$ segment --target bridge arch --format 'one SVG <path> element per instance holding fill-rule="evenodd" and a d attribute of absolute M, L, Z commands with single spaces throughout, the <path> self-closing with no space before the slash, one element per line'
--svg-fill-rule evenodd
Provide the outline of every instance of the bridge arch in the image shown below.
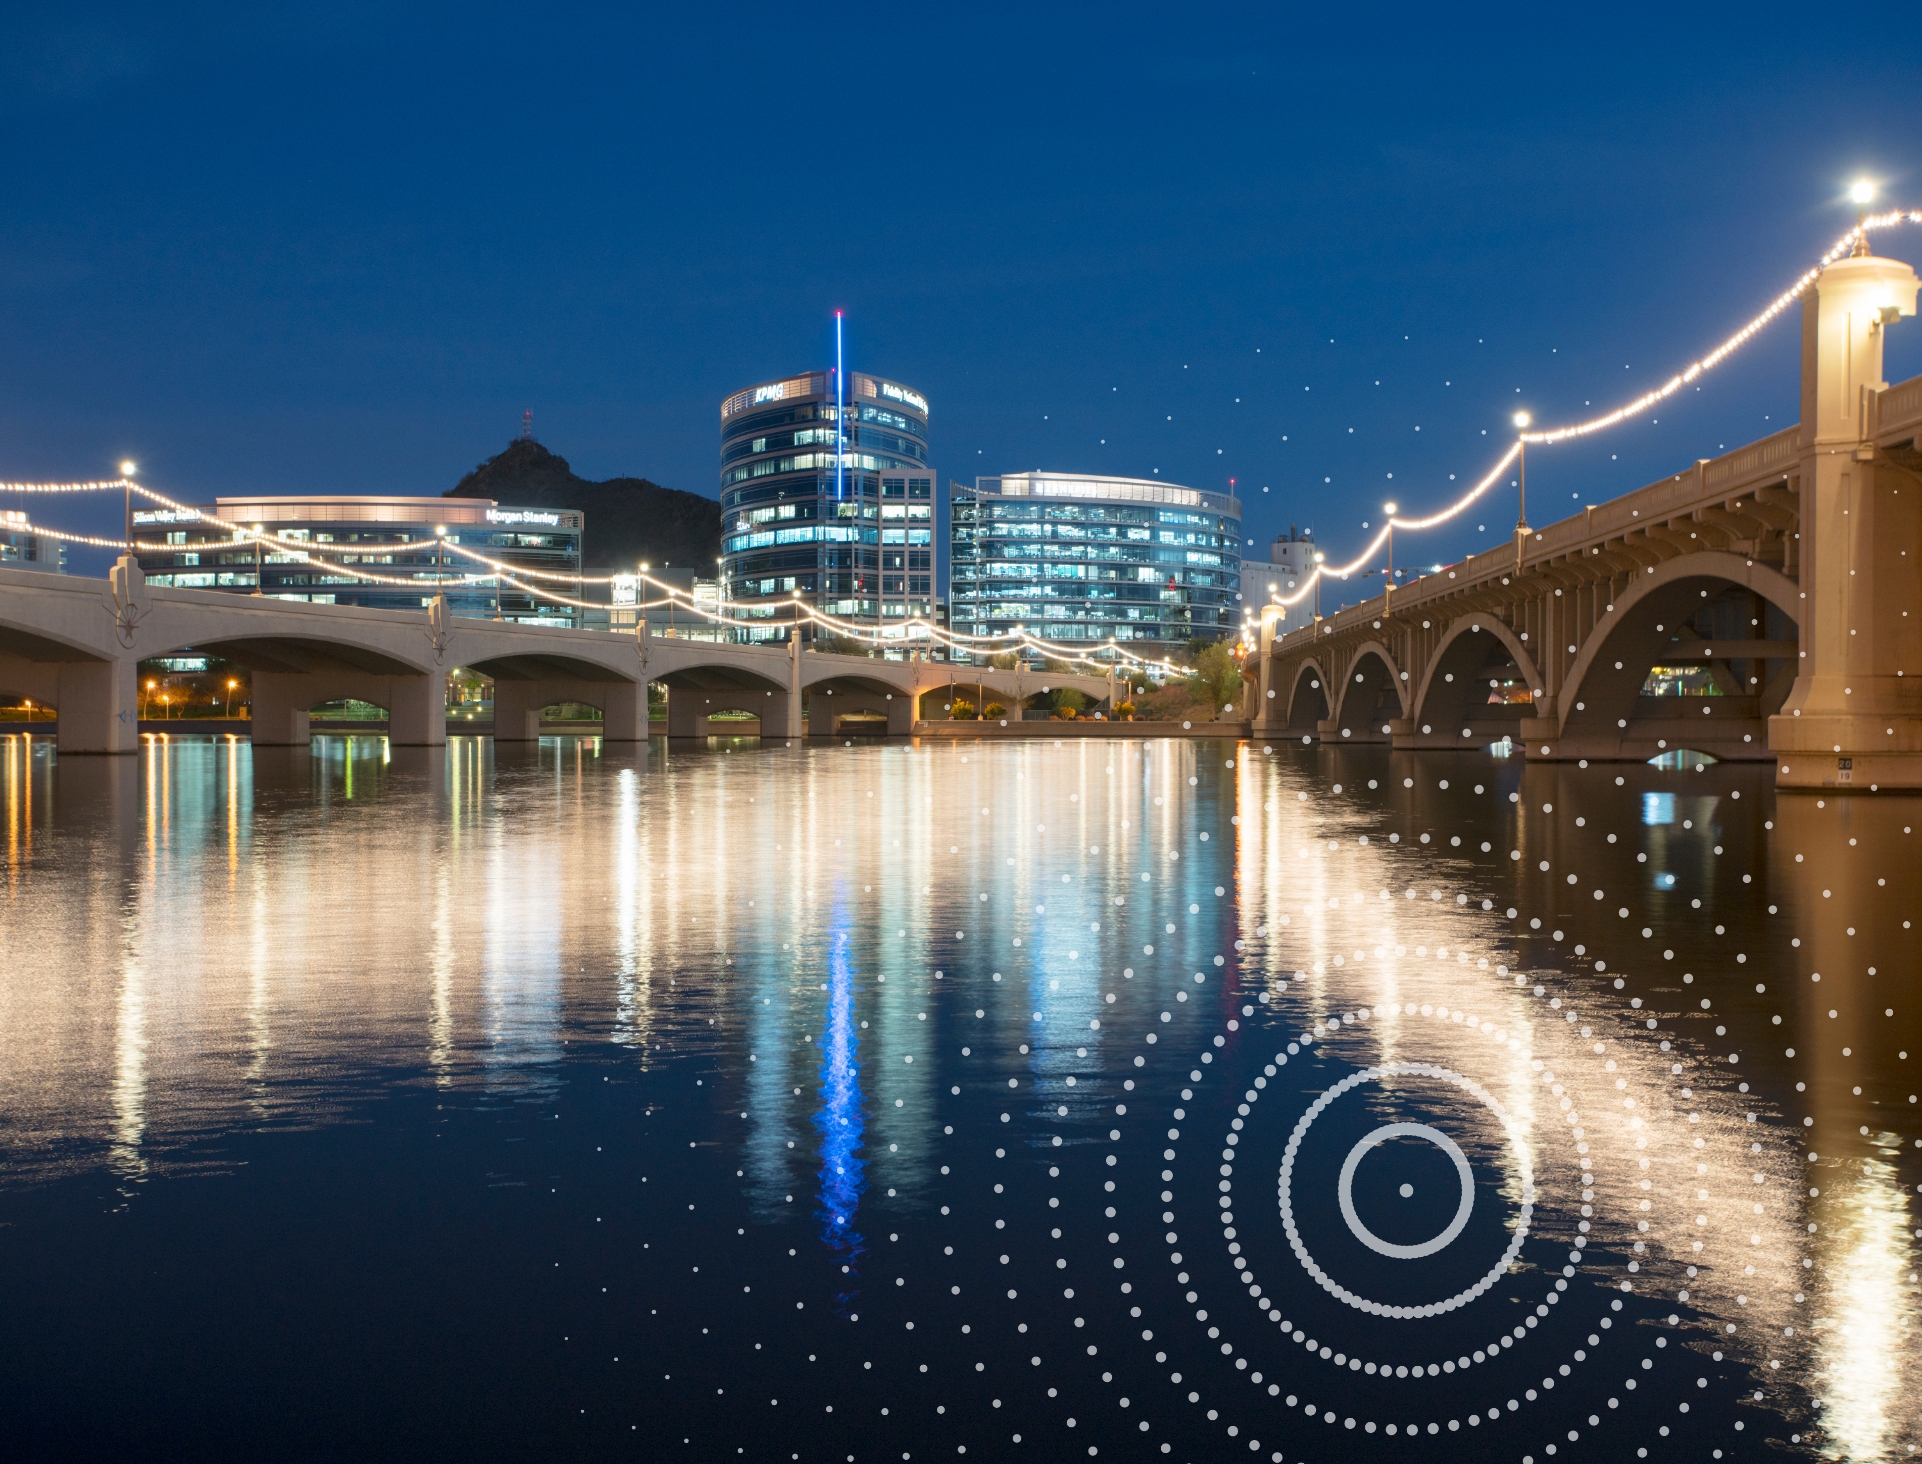
<path fill-rule="evenodd" d="M 1487 697 L 1474 695 L 1490 670 L 1499 673 L 1512 665 L 1533 697 L 1544 691 L 1544 682 L 1530 652 L 1511 627 L 1493 614 L 1472 614 L 1458 617 L 1449 626 L 1431 654 L 1412 703 L 1411 719 L 1425 735 L 1454 737 L 1477 722 L 1518 722 L 1534 715 L 1532 705 L 1491 714 Z M 1509 728 L 1483 728 L 1491 737 Z"/>
<path fill-rule="evenodd" d="M 1390 735 L 1389 724 L 1404 714 L 1408 694 L 1393 653 L 1379 641 L 1368 640 L 1357 647 L 1345 666 L 1335 703 L 1333 719 L 1338 729 L 1337 735 L 1348 741 L 1381 741 Z"/>
<path fill-rule="evenodd" d="M 1564 754 L 1640 756 L 1664 744 L 1705 748 L 1718 756 L 1767 755 L 1766 718 L 1779 708 L 1794 677 L 1797 661 L 1786 656 L 1741 658 L 1780 666 L 1754 670 L 1754 690 L 1744 683 L 1715 698 L 1674 698 L 1697 705 L 1661 708 L 1667 716 L 1651 718 L 1654 699 L 1641 695 L 1650 670 L 1672 646 L 1683 661 L 1690 659 L 1683 635 L 1732 647 L 1749 638 L 1780 648 L 1785 640 L 1770 637 L 1770 623 L 1792 630 L 1799 628 L 1801 604 L 1799 588 L 1781 573 L 1731 552 L 1712 550 L 1685 555 L 1646 569 L 1621 591 L 1578 650 L 1558 701 L 1558 738 L 1570 743 Z M 1730 591 L 1746 592 L 1755 611 L 1769 606 L 1775 612 L 1735 618 L 1761 622 L 1730 627 L 1740 633 L 1699 635 L 1696 622 L 1705 608 L 1729 620 Z"/>
<path fill-rule="evenodd" d="M 1311 656 L 1298 663 L 1289 692 L 1287 707 L 1286 729 L 1290 734 L 1309 735 L 1317 733 L 1321 723 L 1328 720 L 1330 705 L 1328 676 L 1316 658 Z"/>

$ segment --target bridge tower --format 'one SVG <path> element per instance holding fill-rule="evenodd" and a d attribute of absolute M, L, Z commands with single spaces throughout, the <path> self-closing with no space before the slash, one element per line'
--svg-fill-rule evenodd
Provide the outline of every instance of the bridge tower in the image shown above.
<path fill-rule="evenodd" d="M 1780 713 L 1769 719 L 1769 745 L 1778 756 L 1778 787 L 1922 787 L 1922 557 L 1922 480 L 1875 447 L 1877 395 L 1888 386 L 1882 379 L 1885 330 L 1916 310 L 1918 279 L 1909 264 L 1858 253 L 1829 265 L 1803 295 L 1800 467 L 1800 654 L 1796 678 Z"/>

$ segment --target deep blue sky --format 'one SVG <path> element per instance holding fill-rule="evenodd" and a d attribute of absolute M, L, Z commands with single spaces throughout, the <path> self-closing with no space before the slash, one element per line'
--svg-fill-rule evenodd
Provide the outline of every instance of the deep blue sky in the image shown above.
<path fill-rule="evenodd" d="M 11 19 L 0 68 L 5 184 L 0 240 L 0 479 L 100 476 L 131 455 L 152 484 L 196 502 L 241 490 L 441 492 L 534 414 L 537 435 L 588 477 L 631 474 L 714 495 L 719 398 L 742 383 L 826 362 L 834 307 L 848 310 L 852 365 L 898 377 L 927 393 L 942 478 L 1041 467 L 1242 486 L 1249 538 L 1308 521 L 1333 551 L 1355 543 L 1385 497 L 1426 508 L 1483 471 L 1518 403 L 1549 419 L 1645 390 L 1743 321 L 1849 224 L 1840 192 L 1862 172 L 1914 207 L 1922 113 L 1910 52 L 1800 9 L 1116 7 L 414 7 L 326 4 L 302 8 L 47 6 Z M 1531 457 L 1531 515 L 1630 488 L 1794 419 L 1796 327 L 1792 316 L 1658 421 Z M 1398 559 L 1455 558 L 1513 524 L 1512 495 Z M 1892 332 L 1890 380 L 1922 372 L 1922 324 Z M 1922 256 L 1922 241 L 1894 234 L 1884 251 Z"/>

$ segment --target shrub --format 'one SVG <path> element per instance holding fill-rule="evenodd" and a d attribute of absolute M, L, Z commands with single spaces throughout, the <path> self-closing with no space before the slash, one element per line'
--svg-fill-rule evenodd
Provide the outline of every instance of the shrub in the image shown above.
<path fill-rule="evenodd" d="M 1117 719 L 1133 721 L 1136 710 L 1136 705 L 1133 701 L 1125 700 L 1116 704 L 1114 708 L 1114 714 Z"/>
<path fill-rule="evenodd" d="M 965 699 L 957 699 L 951 705 L 950 712 L 951 718 L 955 720 L 974 720 L 978 718 L 979 712 L 975 704 Z"/>
<path fill-rule="evenodd" d="M 982 710 L 982 719 L 993 720 L 1005 717 L 1007 708 L 1002 704 L 997 702 L 990 702 Z"/>
<path fill-rule="evenodd" d="M 1067 721 L 1076 719 L 1078 715 L 1077 709 L 1073 706 L 1063 705 L 1056 708 L 1054 714 L 1055 719 Z"/>

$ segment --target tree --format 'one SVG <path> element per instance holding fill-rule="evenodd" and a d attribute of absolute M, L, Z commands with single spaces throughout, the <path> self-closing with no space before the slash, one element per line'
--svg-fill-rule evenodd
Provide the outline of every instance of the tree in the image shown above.
<path fill-rule="evenodd" d="M 1196 657 L 1195 668 L 1189 679 L 1191 687 L 1197 695 L 1210 698 L 1212 707 L 1217 713 L 1225 706 L 1231 706 L 1240 695 L 1241 681 L 1239 664 L 1227 642 L 1212 642 Z"/>

